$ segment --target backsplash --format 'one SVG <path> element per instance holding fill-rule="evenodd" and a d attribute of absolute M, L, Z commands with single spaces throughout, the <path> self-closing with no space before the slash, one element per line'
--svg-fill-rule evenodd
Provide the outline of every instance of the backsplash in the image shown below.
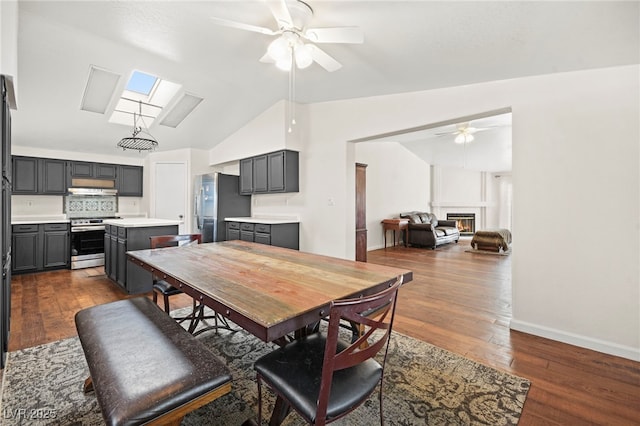
<path fill-rule="evenodd" d="M 64 217 L 67 210 L 64 196 L 22 195 L 12 195 L 12 218 L 21 217 L 59 216 Z M 146 206 L 139 197 L 118 197 L 117 204 L 118 215 L 125 217 L 137 216 L 147 216 Z"/>
<path fill-rule="evenodd" d="M 12 217 L 21 216 L 46 215 L 62 215 L 64 208 L 64 196 L 43 196 L 21 195 L 12 195 L 12 203 L 11 207 L 12 213 Z"/>
<path fill-rule="evenodd" d="M 97 196 L 75 195 L 69 195 L 65 197 L 65 212 L 68 218 L 106 217 L 114 217 L 118 210 L 117 196 Z"/>

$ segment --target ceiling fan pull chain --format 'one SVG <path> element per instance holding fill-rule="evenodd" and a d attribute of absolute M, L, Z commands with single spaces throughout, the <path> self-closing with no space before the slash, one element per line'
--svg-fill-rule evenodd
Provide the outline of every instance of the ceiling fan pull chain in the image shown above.
<path fill-rule="evenodd" d="M 295 55 L 293 47 L 290 47 L 291 57 L 291 65 L 289 73 L 289 114 L 288 133 L 292 133 L 292 126 L 295 125 L 295 108 L 294 104 L 295 90 Z"/>

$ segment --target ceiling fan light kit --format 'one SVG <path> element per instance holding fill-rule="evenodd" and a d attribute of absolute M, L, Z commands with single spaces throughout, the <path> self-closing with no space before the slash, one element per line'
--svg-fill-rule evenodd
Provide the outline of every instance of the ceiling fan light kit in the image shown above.
<path fill-rule="evenodd" d="M 474 136 L 472 134 L 466 133 L 459 133 L 454 140 L 455 143 L 461 144 L 471 142 L 474 140 Z"/>
<path fill-rule="evenodd" d="M 269 8 L 276 22 L 277 30 L 257 26 L 214 17 L 211 19 L 217 24 L 238 29 L 256 32 L 264 35 L 279 36 L 268 45 L 267 53 L 259 60 L 262 62 L 275 63 L 278 68 L 287 71 L 292 70 L 293 63 L 299 70 L 309 67 L 314 61 L 330 73 L 341 68 L 341 64 L 314 43 L 341 43 L 358 44 L 363 43 L 364 39 L 362 32 L 358 27 L 306 28 L 313 17 L 313 10 L 310 5 L 300 0 L 275 0 L 265 2 Z"/>
<path fill-rule="evenodd" d="M 297 68 L 302 69 L 309 67 L 313 63 L 312 51 L 310 45 L 304 44 L 301 40 L 299 35 L 289 31 L 285 31 L 281 36 L 270 43 L 267 52 L 269 56 L 275 63 L 278 68 L 285 71 L 290 71 L 294 57 Z"/>

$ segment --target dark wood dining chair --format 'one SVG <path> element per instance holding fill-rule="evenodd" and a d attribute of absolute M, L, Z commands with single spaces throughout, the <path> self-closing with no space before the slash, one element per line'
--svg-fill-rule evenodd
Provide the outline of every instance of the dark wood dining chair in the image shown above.
<path fill-rule="evenodd" d="M 293 341 L 257 360 L 254 365 L 257 374 L 258 396 L 258 424 L 262 424 L 262 382 L 275 392 L 277 399 L 273 417 L 282 421 L 291 408 L 309 423 L 315 425 L 323 425 L 343 417 L 363 403 L 379 385 L 380 423 L 384 423 L 382 400 L 383 392 L 382 381 L 392 327 L 398 290 L 402 283 L 402 275 L 391 286 L 376 294 L 360 298 L 335 301 L 330 306 L 327 330 L 317 332 Z M 362 334 L 352 342 L 347 341 L 352 336 L 339 337 L 340 324 L 342 320 L 362 325 Z M 384 355 L 380 363 L 374 357 L 384 348 Z"/>

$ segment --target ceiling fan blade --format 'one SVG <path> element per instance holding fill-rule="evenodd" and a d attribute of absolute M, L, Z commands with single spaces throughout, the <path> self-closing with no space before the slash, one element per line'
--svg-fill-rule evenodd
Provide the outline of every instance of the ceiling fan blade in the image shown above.
<path fill-rule="evenodd" d="M 326 70 L 329 72 L 333 72 L 341 68 L 342 65 L 332 57 L 322 50 L 313 44 L 309 44 L 309 46 L 313 60 Z"/>
<path fill-rule="evenodd" d="M 281 29 L 284 27 L 293 27 L 293 21 L 285 0 L 265 0 L 278 25 L 278 28 Z"/>
<path fill-rule="evenodd" d="M 280 33 L 269 29 L 268 28 L 260 27 L 248 24 L 232 21 L 214 17 L 209 18 L 216 24 L 233 28 L 245 30 L 260 33 L 267 35 L 275 35 Z"/>
<path fill-rule="evenodd" d="M 307 29 L 304 34 L 304 37 L 313 42 L 322 43 L 343 43 L 360 44 L 364 42 L 364 35 L 361 29 L 357 27 L 333 27 L 331 28 L 315 28 Z"/>
<path fill-rule="evenodd" d="M 275 63 L 275 61 L 269 53 L 267 51 L 259 60 L 259 62 L 266 63 Z"/>

